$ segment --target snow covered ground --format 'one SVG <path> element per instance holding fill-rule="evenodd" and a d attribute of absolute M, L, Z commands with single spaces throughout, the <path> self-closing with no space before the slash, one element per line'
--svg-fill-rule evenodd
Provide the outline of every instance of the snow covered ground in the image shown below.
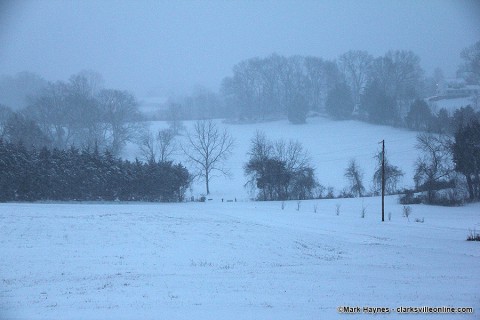
<path fill-rule="evenodd" d="M 230 169 L 230 177 L 221 176 L 213 178 L 210 187 L 212 193 L 211 197 L 219 199 L 250 199 L 249 191 L 244 188 L 246 181 L 243 168 L 248 159 L 247 153 L 250 147 L 250 142 L 257 130 L 263 131 L 270 140 L 283 139 L 287 140 L 291 139 L 300 141 L 311 157 L 319 182 L 326 187 L 334 187 L 336 195 L 349 184 L 344 177 L 344 173 L 351 159 L 355 159 L 364 173 L 364 183 L 367 189 L 371 189 L 376 163 L 374 157 L 377 152 L 381 150 L 380 140 L 385 140 L 387 156 L 391 164 L 395 165 L 402 169 L 405 174 L 398 187 L 413 186 L 414 165 L 420 153 L 415 148 L 417 133 L 409 130 L 369 124 L 364 122 L 350 120 L 346 121 L 334 121 L 321 117 L 307 119 L 307 123 L 303 125 L 294 125 L 285 120 L 248 124 L 229 124 L 218 121 L 219 128 L 225 128 L 231 133 L 235 140 L 235 146 L 232 155 L 226 163 L 226 167 Z M 126 147 L 124 154 L 126 158 L 133 159 L 139 155 L 138 146 L 132 144 Z M 196 197 L 205 192 L 204 182 L 196 182 L 193 186 L 191 194 Z M 151 122 L 151 131 L 168 128 L 167 122 Z M 191 130 L 194 122 L 186 120 L 185 125 L 187 130 Z M 185 163 L 185 159 L 178 153 L 174 160 Z M 185 136 L 178 136 L 177 143 L 185 143 Z"/>
<path fill-rule="evenodd" d="M 414 205 L 410 221 L 404 218 L 396 197 L 387 197 L 385 222 L 380 222 L 380 198 L 301 201 L 298 211 L 296 201 L 287 202 L 284 211 L 280 202 L 251 202 L 244 186 L 243 168 L 250 140 L 259 128 L 270 138 L 298 139 L 310 153 L 320 182 L 339 191 L 348 184 L 343 175 L 349 160 L 355 158 L 365 172 L 365 185 L 369 185 L 375 166 L 373 156 L 380 147 L 378 142 L 384 139 L 391 163 L 400 167 L 406 174 L 400 186 L 412 185 L 413 165 L 418 154 L 415 148 L 415 132 L 352 121 L 331 121 L 321 117 L 309 119 L 307 125 L 295 126 L 283 121 L 246 125 L 218 124 L 229 129 L 236 141 L 234 152 L 228 163 L 232 174 L 230 178 L 219 177 L 212 181 L 212 200 L 205 203 L 92 203 L 0 204 L 0 319 L 373 319 L 478 319 L 480 310 L 480 249 L 477 243 L 465 241 L 470 229 L 480 230 L 480 204 L 454 208 Z M 440 306 L 475 307 L 475 315 L 401 315 L 394 313 L 375 317 L 367 314 L 343 315 L 336 312 L 338 306 L 364 307 Z M 204 192 L 203 183 L 196 183 L 189 193 L 196 196 Z M 132 159 L 138 154 L 135 146 L 131 144 L 125 152 Z M 154 122 L 152 128 L 167 127 L 165 122 Z M 221 202 L 221 198 L 240 200 L 236 202 Z M 362 207 L 366 212 L 365 218 L 361 218 Z"/>
<path fill-rule="evenodd" d="M 465 241 L 469 229 L 480 228 L 480 204 L 454 208 L 414 205 L 410 221 L 402 216 L 402 208 L 395 197 L 389 197 L 386 204 L 386 222 L 380 222 L 380 198 L 302 201 L 297 212 L 297 202 L 288 202 L 282 211 L 280 202 L 222 202 L 163 204 L 0 204 L 0 319 L 402 319 L 478 319 L 480 310 L 480 252 L 478 243 Z M 475 307 L 476 315 L 402 315 L 392 312 L 386 316 L 337 314 L 336 308 L 345 305 L 395 308 L 403 306 L 433 306 Z M 363 206 L 367 209 L 365 218 L 360 218 Z M 424 223 L 414 222 L 416 218 L 424 219 Z M 340 203 L 339 216 L 335 211 Z"/>
<path fill-rule="evenodd" d="M 430 106 L 433 113 L 437 113 L 442 109 L 446 109 L 450 115 L 453 115 L 455 111 L 463 107 L 465 107 L 470 106 L 474 108 L 475 104 L 472 97 L 461 97 L 463 98 L 444 99 L 433 102 L 430 102 Z"/>

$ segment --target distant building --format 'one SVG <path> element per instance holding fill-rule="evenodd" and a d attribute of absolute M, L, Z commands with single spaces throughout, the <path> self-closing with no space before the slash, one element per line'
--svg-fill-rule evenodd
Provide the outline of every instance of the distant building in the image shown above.
<path fill-rule="evenodd" d="M 438 90 L 438 95 L 443 98 L 454 98 L 474 96 L 480 93 L 480 85 L 469 85 L 462 79 L 446 79 L 439 85 Z"/>
<path fill-rule="evenodd" d="M 465 80 L 460 78 L 456 78 L 454 79 L 446 79 L 438 84 L 437 95 L 426 99 L 433 113 L 436 113 L 442 109 L 446 109 L 449 114 L 453 114 L 457 110 L 463 107 L 471 106 L 475 110 L 480 110 L 479 105 L 480 85 L 470 85 L 466 84 Z"/>

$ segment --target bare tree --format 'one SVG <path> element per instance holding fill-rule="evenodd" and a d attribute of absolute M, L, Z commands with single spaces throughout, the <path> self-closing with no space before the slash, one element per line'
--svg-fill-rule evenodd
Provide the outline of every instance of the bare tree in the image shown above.
<path fill-rule="evenodd" d="M 451 141 L 445 136 L 441 136 L 425 133 L 417 135 L 417 141 L 416 148 L 423 152 L 423 156 L 418 158 L 415 167 L 415 173 L 414 180 L 417 188 L 422 187 L 427 191 L 427 199 L 429 203 L 434 202 L 439 183 L 448 181 L 453 171 L 453 165 L 451 151 Z"/>
<path fill-rule="evenodd" d="M 273 144 L 273 148 L 275 157 L 278 160 L 285 162 L 287 169 L 293 172 L 299 171 L 309 166 L 310 160 L 308 153 L 304 149 L 302 145 L 299 141 L 289 140 L 287 144 L 286 140 L 280 139 Z"/>
<path fill-rule="evenodd" d="M 384 177 L 386 193 L 389 194 L 394 194 L 397 190 L 397 185 L 404 174 L 402 170 L 389 162 L 389 158 L 385 155 L 385 164 Z M 375 159 L 377 160 L 377 165 L 376 169 L 374 173 L 373 182 L 374 194 L 378 195 L 381 189 L 382 181 L 382 153 L 380 152 L 375 155 Z"/>
<path fill-rule="evenodd" d="M 352 159 L 349 164 L 349 165 L 345 171 L 344 177 L 345 176 L 349 181 L 350 185 L 350 189 L 353 194 L 360 197 L 364 194 L 365 190 L 365 188 L 363 184 L 363 173 L 358 165 L 355 160 L 356 159 Z"/>
<path fill-rule="evenodd" d="M 67 84 L 59 81 L 55 83 L 48 83 L 42 91 L 36 96 L 32 98 L 31 104 L 27 107 L 27 111 L 32 118 L 38 123 L 42 130 L 42 131 L 46 133 L 52 142 L 53 146 L 61 149 L 65 148 L 70 144 L 72 137 L 72 131 L 68 121 L 69 117 L 67 102 Z"/>
<path fill-rule="evenodd" d="M 348 84 L 352 90 L 353 98 L 356 108 L 360 103 L 360 97 L 363 91 L 367 84 L 369 77 L 371 66 L 373 61 L 373 57 L 365 51 L 355 51 L 351 50 L 341 55 L 339 59 L 340 68 L 344 74 Z"/>
<path fill-rule="evenodd" d="M 148 162 L 152 162 L 155 161 L 158 153 L 158 147 L 155 135 L 149 130 L 146 130 L 141 136 L 139 140 L 139 146 L 141 154 L 144 160 Z"/>
<path fill-rule="evenodd" d="M 164 162 L 169 161 L 173 153 L 175 152 L 176 148 L 175 140 L 175 136 L 174 132 L 170 129 L 163 129 L 158 132 L 157 137 L 158 146 L 159 160 L 160 162 Z"/>
<path fill-rule="evenodd" d="M 175 135 L 171 129 L 164 129 L 159 131 L 155 134 L 149 130 L 145 130 L 145 132 L 141 135 L 139 143 L 140 151 L 144 160 L 148 162 L 152 161 L 156 161 L 165 162 L 170 161 L 171 157 L 175 152 L 177 148 L 175 141 Z"/>
<path fill-rule="evenodd" d="M 212 120 L 200 120 L 195 122 L 193 132 L 187 132 L 187 137 L 188 143 L 181 146 L 182 150 L 194 168 L 194 176 L 199 179 L 204 180 L 206 185 L 206 193 L 210 195 L 210 182 L 217 172 L 222 175 L 228 175 L 228 170 L 223 166 L 225 161 L 231 154 L 234 144 L 234 140 L 230 134 L 225 130 L 221 131 Z"/>
<path fill-rule="evenodd" d="M 138 109 L 137 103 L 133 95 L 125 91 L 105 89 L 100 92 L 98 100 L 102 116 L 109 136 L 110 148 L 113 154 L 118 155 L 124 146 L 128 141 L 134 141 L 137 137 L 141 127 L 138 121 L 140 116 Z"/>
<path fill-rule="evenodd" d="M 173 135 L 178 135 L 183 131 L 185 130 L 185 126 L 183 124 L 182 119 L 183 117 L 182 106 L 179 104 L 171 102 L 168 106 L 167 114 L 167 118 L 170 129 L 175 134 Z"/>
<path fill-rule="evenodd" d="M 463 74 L 463 76 L 467 81 L 469 83 L 476 84 L 480 83 L 480 41 L 477 41 L 476 43 L 462 50 L 461 57 L 464 63 L 460 67 L 459 71 Z"/>

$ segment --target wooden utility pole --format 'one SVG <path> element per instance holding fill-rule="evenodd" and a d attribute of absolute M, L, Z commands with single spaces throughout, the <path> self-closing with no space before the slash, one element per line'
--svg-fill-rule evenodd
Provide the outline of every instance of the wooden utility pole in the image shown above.
<path fill-rule="evenodd" d="M 385 188 L 385 144 L 383 139 L 382 142 L 382 222 L 384 222 L 384 206 Z"/>

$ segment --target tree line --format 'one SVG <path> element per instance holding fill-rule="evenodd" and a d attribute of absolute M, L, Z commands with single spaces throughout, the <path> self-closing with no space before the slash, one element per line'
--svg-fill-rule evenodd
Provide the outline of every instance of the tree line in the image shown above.
<path fill-rule="evenodd" d="M 141 118 L 136 99 L 130 92 L 104 88 L 102 78 L 99 74 L 89 71 L 83 71 L 70 77 L 67 82 L 62 81 L 52 82 L 41 81 L 33 75 L 23 74 L 20 79 L 29 78 L 37 84 L 32 94 L 26 97 L 25 107 L 14 112 L 10 107 L 0 104 L 0 138 L 16 143 L 22 142 L 27 147 L 33 146 L 37 148 L 45 147 L 63 149 L 74 145 L 79 148 L 86 149 L 96 147 L 103 151 L 107 150 L 116 156 L 120 153 L 127 142 L 136 140 L 142 128 Z"/>
<path fill-rule="evenodd" d="M 24 145 L 0 140 L 0 201 L 44 201 L 48 200 L 71 201 L 165 201 L 184 201 L 185 193 L 191 182 L 191 178 L 187 169 L 180 164 L 174 164 L 170 162 L 141 162 L 137 160 L 133 162 L 114 157 L 109 151 L 101 152 L 97 148 L 80 150 L 72 147 L 65 150 L 55 149 L 51 150 L 45 147 L 38 150 L 34 148 L 27 149 Z"/>

